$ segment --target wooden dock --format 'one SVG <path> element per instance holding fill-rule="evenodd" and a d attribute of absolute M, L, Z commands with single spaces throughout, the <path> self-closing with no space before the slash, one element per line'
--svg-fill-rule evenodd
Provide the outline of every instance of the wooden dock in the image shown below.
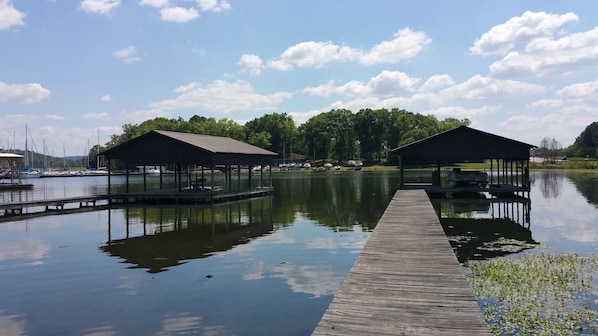
<path fill-rule="evenodd" d="M 312 335 L 318 336 L 330 335 L 491 335 L 463 271 L 452 249 L 428 197 L 424 190 L 398 190 L 366 243 L 363 250 Z"/>
<path fill-rule="evenodd" d="M 269 187 L 263 187 L 250 190 L 227 192 L 222 191 L 218 192 L 202 192 L 169 190 L 165 190 L 131 193 L 105 195 L 83 196 L 70 197 L 51 199 L 29 200 L 0 203 L 0 221 L 28 217 L 28 218 L 48 214 L 58 214 L 72 212 L 77 209 L 101 207 L 105 207 L 111 204 L 198 204 L 227 202 L 247 198 L 264 196 L 272 193 L 273 188 Z"/>

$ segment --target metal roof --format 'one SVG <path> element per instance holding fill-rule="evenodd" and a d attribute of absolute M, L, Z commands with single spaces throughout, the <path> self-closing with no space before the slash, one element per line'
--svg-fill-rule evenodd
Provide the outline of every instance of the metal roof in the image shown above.
<path fill-rule="evenodd" d="M 515 160 L 529 160 L 530 150 L 536 146 L 489 133 L 478 130 L 465 126 L 461 126 L 391 150 L 394 153 L 400 156 L 402 160 L 415 161 L 451 161 L 474 160 L 496 159 Z"/>
<path fill-rule="evenodd" d="M 155 130 L 109 149 L 101 153 L 108 159 L 118 159 L 133 164 L 168 164 L 172 163 L 187 164 L 259 164 L 268 163 L 278 154 L 231 138 L 178 132 Z"/>

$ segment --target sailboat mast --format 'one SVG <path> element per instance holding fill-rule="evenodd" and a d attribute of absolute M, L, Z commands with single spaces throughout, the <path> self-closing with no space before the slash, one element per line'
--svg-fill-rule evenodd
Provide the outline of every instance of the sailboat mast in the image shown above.
<path fill-rule="evenodd" d="M 26 130 L 25 145 L 25 167 L 29 167 L 28 156 L 28 128 L 26 123 L 25 125 Z"/>

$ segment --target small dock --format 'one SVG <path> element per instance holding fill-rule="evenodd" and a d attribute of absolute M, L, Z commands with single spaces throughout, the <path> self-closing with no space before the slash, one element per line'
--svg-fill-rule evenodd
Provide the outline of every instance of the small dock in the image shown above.
<path fill-rule="evenodd" d="M 316 336 L 331 335 L 491 335 L 463 271 L 452 249 L 425 190 L 399 190 L 394 196 L 365 245 L 363 250 L 312 335 Z"/>
<path fill-rule="evenodd" d="M 165 190 L 118 194 L 68 197 L 62 198 L 18 201 L 6 203 L 0 203 L 0 221 L 8 219 L 31 217 L 54 214 L 70 213 L 78 209 L 84 209 L 88 210 L 98 207 L 105 207 L 112 204 L 198 204 L 226 202 L 247 198 L 264 196 L 272 193 L 273 188 L 269 187 L 260 187 L 250 190 L 227 192 L 223 191 L 215 192 L 206 192 Z"/>

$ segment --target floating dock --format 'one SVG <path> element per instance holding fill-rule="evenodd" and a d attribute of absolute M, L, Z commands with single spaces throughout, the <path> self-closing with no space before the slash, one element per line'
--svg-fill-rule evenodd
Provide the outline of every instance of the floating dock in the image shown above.
<path fill-rule="evenodd" d="M 452 249 L 425 190 L 399 190 L 394 196 L 365 245 L 360 255 L 312 335 L 316 336 L 329 335 L 349 336 L 358 335 L 490 335 L 489 329 L 463 271 Z"/>
<path fill-rule="evenodd" d="M 247 198 L 264 196 L 272 193 L 273 188 L 269 187 L 259 187 L 249 190 L 230 192 L 221 191 L 215 192 L 205 192 L 168 190 L 148 191 L 144 192 L 88 196 L 67 197 L 63 198 L 19 201 L 4 203 L 0 203 L 0 221 L 17 217 L 26 217 L 39 216 L 47 214 L 59 214 L 85 208 L 104 207 L 111 204 L 195 204 L 216 203 L 225 202 Z"/>

